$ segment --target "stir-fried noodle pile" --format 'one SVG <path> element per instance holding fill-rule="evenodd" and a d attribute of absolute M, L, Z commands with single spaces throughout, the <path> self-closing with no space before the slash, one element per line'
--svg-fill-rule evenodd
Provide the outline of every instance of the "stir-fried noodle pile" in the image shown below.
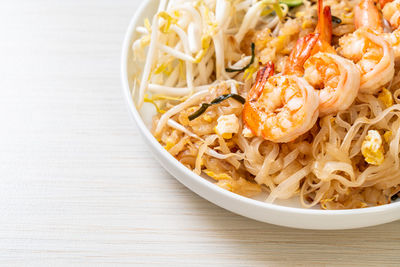
<path fill-rule="evenodd" d="M 315 117 L 308 128 L 290 140 L 274 141 L 246 126 L 243 115 L 244 101 L 253 101 L 248 96 L 256 80 L 257 72 L 267 64 L 272 64 L 276 78 L 281 79 L 286 63 L 298 40 L 314 32 L 318 22 L 317 3 L 307 0 L 264 1 L 250 0 L 161 0 L 155 16 L 136 29 L 140 36 L 133 44 L 134 60 L 143 63 L 143 67 L 134 77 L 134 92 L 138 98 L 137 106 L 154 105 L 157 111 L 153 121 L 153 134 L 171 155 L 197 174 L 204 174 L 214 179 L 218 186 L 239 194 L 251 197 L 266 191 L 268 196 L 266 202 L 298 196 L 304 207 L 320 206 L 325 209 L 342 209 L 359 208 L 390 203 L 400 189 L 399 151 L 400 147 L 400 74 L 396 64 L 388 82 L 376 85 L 377 89 L 358 89 L 358 79 L 356 92 L 346 108 L 306 115 Z M 331 7 L 332 19 L 332 35 L 331 45 L 338 56 L 357 63 L 363 84 L 363 73 L 374 61 L 369 58 L 360 60 L 346 55 L 350 51 L 345 43 L 348 38 L 361 38 L 356 35 L 355 12 L 356 1 L 340 0 L 326 0 L 323 5 Z M 316 92 L 321 89 L 312 71 L 306 69 L 304 78 Z M 272 105 L 275 93 L 264 100 L 263 105 Z M 272 118 L 268 125 L 263 121 L 255 121 L 271 128 L 278 122 Z M 396 51 L 388 55 L 395 61 Z M 391 34 L 387 29 L 381 34 Z M 380 47 L 377 52 L 386 53 Z M 284 107 L 276 107 L 279 113 Z M 302 105 L 309 105 L 306 100 Z M 308 80 L 307 75 L 314 77 Z"/>

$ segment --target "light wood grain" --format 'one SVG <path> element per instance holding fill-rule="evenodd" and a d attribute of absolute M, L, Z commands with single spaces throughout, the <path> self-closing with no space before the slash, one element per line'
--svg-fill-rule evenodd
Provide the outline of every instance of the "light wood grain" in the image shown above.
<path fill-rule="evenodd" d="M 233 214 L 213 205 L 190 192 L 164 171 L 149 153 L 141 140 L 124 104 L 120 88 L 119 71 L 120 48 L 125 30 L 140 1 L 130 0 L 6 1 L 2 0 L 0 10 L 0 230 L 0 265 L 5 266 L 107 266 L 152 264 L 166 266 L 348 266 L 398 266 L 400 262 L 400 222 L 364 229 L 344 231 L 308 231 L 283 228 L 253 221 Z"/>

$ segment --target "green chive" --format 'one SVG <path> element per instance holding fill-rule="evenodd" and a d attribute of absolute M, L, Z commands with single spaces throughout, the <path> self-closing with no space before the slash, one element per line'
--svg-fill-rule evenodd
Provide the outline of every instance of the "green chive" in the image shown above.
<path fill-rule="evenodd" d="M 342 20 L 338 17 L 332 15 L 331 18 L 332 16 L 332 22 L 337 24 L 341 24 L 342 22 Z"/>
<path fill-rule="evenodd" d="M 225 94 L 216 98 L 208 104 L 209 103 L 203 103 L 199 109 L 188 117 L 190 121 L 191 121 L 197 118 L 205 112 L 208 108 L 209 107 L 213 105 L 218 104 L 229 98 L 232 98 L 239 102 L 243 104 L 245 103 L 245 99 L 241 96 L 237 94 Z"/>
<path fill-rule="evenodd" d="M 228 72 L 239 72 L 244 71 L 248 68 L 254 63 L 255 55 L 255 45 L 253 42 L 251 45 L 252 54 L 251 58 L 250 63 L 243 68 L 239 69 L 234 69 L 228 68 L 224 69 Z"/>

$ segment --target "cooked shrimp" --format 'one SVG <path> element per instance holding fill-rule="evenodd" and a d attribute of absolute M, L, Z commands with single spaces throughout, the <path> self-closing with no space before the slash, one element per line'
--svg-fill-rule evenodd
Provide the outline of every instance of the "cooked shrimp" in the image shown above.
<path fill-rule="evenodd" d="M 316 32 L 299 40 L 288 62 L 286 72 L 299 75 L 304 70 L 304 77 L 317 91 L 320 98 L 320 104 L 319 108 L 320 116 L 324 116 L 333 113 L 346 109 L 352 104 L 358 93 L 360 82 L 360 73 L 353 62 L 337 55 L 333 47 L 330 45 L 332 34 L 331 12 L 329 6 L 323 8 L 322 4 L 322 0 L 318 0 L 318 22 Z M 313 55 L 316 50 L 318 52 Z"/>
<path fill-rule="evenodd" d="M 396 64 L 399 64 L 400 62 L 400 29 L 396 29 L 396 30 L 390 33 L 383 33 L 382 35 L 384 39 L 388 42 L 393 50 Z"/>
<path fill-rule="evenodd" d="M 319 37 L 319 33 L 311 33 L 301 38 L 297 41 L 296 45 L 287 59 L 284 66 L 282 74 L 286 75 L 290 75 L 303 76 L 304 72 L 304 66 L 305 62 L 312 54 L 312 52 L 318 41 Z"/>
<path fill-rule="evenodd" d="M 313 55 L 319 52 L 323 52 L 336 53 L 333 47 L 330 45 L 332 37 L 332 23 L 330 9 L 329 7 L 323 8 L 322 4 L 322 0 L 318 0 L 318 23 L 316 27 L 315 32 L 307 35 L 301 38 L 297 41 L 296 45 L 290 55 L 286 61 L 284 66 L 283 73 L 287 75 L 292 74 L 299 76 L 302 76 L 304 72 L 304 64 L 307 59 Z"/>
<path fill-rule="evenodd" d="M 366 27 L 372 30 L 377 33 L 379 33 L 383 32 L 382 17 L 373 0 L 361 0 L 358 5 L 357 4 L 354 8 L 354 16 L 355 20 L 354 21 L 356 29 Z"/>
<path fill-rule="evenodd" d="M 382 23 L 380 15 L 373 1 L 374 0 L 362 0 L 355 9 L 355 23 L 357 30 L 353 33 L 342 37 L 339 41 L 340 48 L 339 50 L 342 55 L 347 58 L 353 60 L 361 73 L 360 92 L 373 94 L 377 92 L 380 88 L 391 80 L 394 74 L 394 54 L 393 50 L 385 39 L 380 34 L 382 31 Z"/>
<path fill-rule="evenodd" d="M 386 1 L 385 3 L 381 3 L 383 16 L 390 24 L 394 29 L 398 29 L 400 26 L 400 0 L 397 0 L 393 1 Z"/>
<path fill-rule="evenodd" d="M 267 140 L 278 143 L 284 143 L 292 141 L 309 130 L 315 123 L 319 114 L 318 108 L 319 104 L 319 99 L 317 94 L 313 87 L 309 85 L 307 81 L 302 78 L 292 75 L 280 75 L 272 76 L 274 71 L 274 67 L 272 63 L 268 63 L 267 66 L 258 71 L 256 82 L 249 92 L 243 111 L 243 119 L 246 125 L 252 132 L 255 136 L 261 136 Z"/>
<path fill-rule="evenodd" d="M 396 63 L 400 63 L 400 0 L 396 0 L 392 2 L 390 1 L 385 2 L 387 3 L 381 3 L 381 7 L 383 7 L 382 11 L 384 19 L 386 19 L 394 30 L 393 32 L 385 33 L 383 33 L 383 36 L 386 41 L 390 44 L 394 51 L 395 59 Z"/>
<path fill-rule="evenodd" d="M 353 62 L 335 54 L 319 52 L 306 61 L 305 66 L 305 73 L 304 78 L 315 88 L 320 90 L 317 91 L 320 99 L 320 104 L 319 108 L 321 117 L 329 114 L 336 113 L 339 111 L 348 109 L 355 99 L 358 93 L 360 85 L 360 73 Z"/>
<path fill-rule="evenodd" d="M 389 3 L 393 1 L 394 0 L 377 0 L 377 2 L 379 5 L 380 9 L 383 9 L 387 3 Z"/>

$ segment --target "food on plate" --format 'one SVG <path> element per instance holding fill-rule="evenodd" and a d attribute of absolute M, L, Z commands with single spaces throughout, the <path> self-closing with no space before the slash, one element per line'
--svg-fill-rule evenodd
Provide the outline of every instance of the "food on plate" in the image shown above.
<path fill-rule="evenodd" d="M 265 202 L 273 202 L 280 199 L 298 198 L 302 206 L 309 208 L 318 206 L 324 209 L 354 209 L 386 204 L 397 199 L 400 187 L 400 5 L 397 0 L 382 0 L 378 2 L 371 0 L 280 0 L 161 0 L 156 15 L 135 29 L 140 36 L 132 44 L 133 60 L 144 63 L 132 77 L 137 109 L 152 104 L 156 113 L 153 119 L 152 133 L 162 146 L 181 163 L 197 174 L 210 177 L 220 187 L 249 198 L 266 192 Z"/>
<path fill-rule="evenodd" d="M 244 123 L 244 127 L 248 127 L 253 134 L 267 140 L 277 143 L 286 143 L 294 140 L 311 129 L 315 123 L 318 117 L 319 98 L 317 92 L 303 78 L 292 75 L 280 75 L 274 76 L 274 64 L 270 62 L 258 72 L 256 80 L 249 92 L 242 112 L 242 118 Z"/>
<path fill-rule="evenodd" d="M 378 92 L 382 87 L 393 79 L 394 71 L 394 52 L 391 46 L 385 39 L 382 33 L 383 32 L 382 19 L 379 11 L 372 0 L 361 0 L 359 4 L 354 7 L 355 25 L 356 31 L 343 37 L 339 40 L 340 50 L 343 56 L 352 60 L 357 64 L 361 73 L 360 93 L 372 94 Z"/>

